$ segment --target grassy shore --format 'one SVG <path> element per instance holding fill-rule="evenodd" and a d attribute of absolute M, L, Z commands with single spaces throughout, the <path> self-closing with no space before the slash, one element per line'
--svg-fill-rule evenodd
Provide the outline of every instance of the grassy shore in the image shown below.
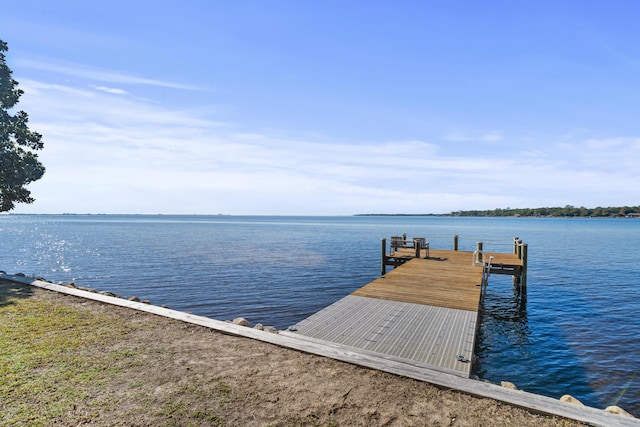
<path fill-rule="evenodd" d="M 577 426 L 582 424 L 563 419 L 541 416 L 488 399 L 477 398 L 412 380 L 243 338 L 234 337 L 177 321 L 0 280 L 0 425 L 46 426 L 51 425 L 193 426 L 300 425 L 323 426 L 394 426 L 417 425 L 440 426 Z"/>

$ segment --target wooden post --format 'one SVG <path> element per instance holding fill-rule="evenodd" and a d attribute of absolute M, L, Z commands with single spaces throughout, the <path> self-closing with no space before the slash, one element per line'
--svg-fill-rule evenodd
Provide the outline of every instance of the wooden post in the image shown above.
<path fill-rule="evenodd" d="M 413 240 L 414 244 L 415 252 L 415 256 L 416 258 L 420 258 L 421 247 L 421 243 L 419 240 L 415 239 Z"/>
<path fill-rule="evenodd" d="M 521 249 L 522 245 L 522 240 L 517 237 L 514 237 L 514 251 L 513 253 L 517 255 L 518 259 L 522 259 Z"/>
<path fill-rule="evenodd" d="M 521 282 L 525 293 L 526 291 L 527 278 L 528 256 L 528 245 L 523 243 L 522 248 L 522 257 L 523 265 L 522 274 L 522 278 Z"/>
<path fill-rule="evenodd" d="M 476 249 L 475 254 L 477 258 L 474 261 L 474 262 L 481 263 L 483 262 L 483 257 L 482 253 L 483 249 L 483 243 L 481 242 L 477 242 L 476 245 Z"/>
<path fill-rule="evenodd" d="M 454 235 L 454 245 L 453 249 L 454 251 L 458 251 L 458 235 Z"/>
<path fill-rule="evenodd" d="M 381 250 L 381 274 L 384 275 L 386 274 L 386 239 L 384 238 L 382 239 Z"/>
<path fill-rule="evenodd" d="M 522 271 L 520 271 L 520 275 L 515 275 L 515 273 L 512 277 L 512 282 L 514 287 L 516 287 L 517 285 L 518 295 L 520 294 L 521 281 L 522 277 Z M 513 239 L 513 252 L 520 260 L 519 249 L 519 237 L 515 236 Z"/>
<path fill-rule="evenodd" d="M 522 259 L 522 249 L 523 243 L 522 245 L 522 240 L 518 239 L 517 244 L 517 254 L 519 259 Z"/>

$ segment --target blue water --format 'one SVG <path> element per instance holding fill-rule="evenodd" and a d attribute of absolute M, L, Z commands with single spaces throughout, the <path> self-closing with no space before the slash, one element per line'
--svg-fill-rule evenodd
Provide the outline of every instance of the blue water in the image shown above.
<path fill-rule="evenodd" d="M 79 285 L 113 292 L 126 297 L 136 295 L 153 303 L 222 320 L 242 316 L 252 321 L 283 328 L 296 323 L 380 275 L 380 238 L 401 234 L 427 237 L 432 248 L 451 249 L 454 235 L 460 235 L 460 250 L 474 250 L 476 241 L 484 242 L 484 250 L 510 252 L 514 235 L 520 237 L 529 248 L 528 293 L 525 301 L 518 300 L 509 276 L 491 276 L 487 292 L 476 349 L 478 359 L 474 369 L 478 376 L 493 382 L 510 381 L 525 390 L 557 398 L 569 393 L 588 405 L 603 408 L 614 403 L 640 416 L 640 314 L 640 219 L 465 218 L 445 217 L 253 217 L 219 216 L 0 215 L 0 269 L 12 273 L 19 272 L 57 282 L 74 282 Z"/>

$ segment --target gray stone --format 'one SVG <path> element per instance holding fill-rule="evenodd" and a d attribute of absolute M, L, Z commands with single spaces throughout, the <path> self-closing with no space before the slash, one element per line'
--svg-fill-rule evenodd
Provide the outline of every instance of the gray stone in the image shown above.
<path fill-rule="evenodd" d="M 252 327 L 257 330 L 264 330 L 264 328 L 262 324 L 258 323 Z"/>
<path fill-rule="evenodd" d="M 139 298 L 136 296 L 132 296 L 128 298 L 128 301 L 136 302 L 140 302 L 140 298 Z"/>
<path fill-rule="evenodd" d="M 615 405 L 606 408 L 604 411 L 610 413 L 614 414 L 628 417 L 635 418 L 634 416 L 623 409 Z"/>
<path fill-rule="evenodd" d="M 264 329 L 264 331 L 277 334 L 278 332 L 278 331 L 275 327 L 271 326 L 265 326 Z"/>
<path fill-rule="evenodd" d="M 563 395 L 560 399 L 560 401 L 575 404 L 580 406 L 584 406 L 584 404 L 574 397 L 570 395 L 566 394 L 567 395 Z"/>
<path fill-rule="evenodd" d="M 250 327 L 250 323 L 245 319 L 241 317 L 237 317 L 239 318 L 235 318 L 232 322 L 234 324 L 247 327 Z"/>
<path fill-rule="evenodd" d="M 502 381 L 501 384 L 501 386 L 509 389 L 516 390 L 518 389 L 516 385 L 511 382 L 507 381 Z"/>

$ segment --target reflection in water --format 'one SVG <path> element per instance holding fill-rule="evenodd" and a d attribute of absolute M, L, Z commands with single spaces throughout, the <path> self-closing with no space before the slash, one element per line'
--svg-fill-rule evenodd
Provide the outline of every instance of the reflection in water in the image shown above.
<path fill-rule="evenodd" d="M 512 284 L 509 276 L 495 276 L 491 277 L 479 315 L 479 326 L 475 350 L 476 358 L 473 373 L 480 378 L 498 384 L 502 381 L 510 381 L 523 390 L 559 399 L 564 394 L 578 395 L 585 405 L 602 407 L 599 397 L 590 384 L 587 372 L 580 363 L 580 355 L 575 353 L 566 337 L 551 324 L 544 325 L 548 329 L 540 334 L 541 326 L 535 321 L 531 322 L 527 309 L 527 298 L 526 289 L 522 292 Z M 544 383 L 544 387 L 539 386 Z"/>
<path fill-rule="evenodd" d="M 512 285 L 510 276 L 499 276 L 493 275 L 490 279 L 479 312 L 479 325 L 475 350 L 476 358 L 473 371 L 479 378 L 486 378 L 488 373 L 486 366 L 492 366 L 491 358 L 498 355 L 518 357 L 519 350 L 528 343 L 529 334 L 527 312 L 526 308 L 527 304 L 526 287 L 521 292 L 519 287 Z M 510 287 L 511 293 L 507 293 Z"/>

